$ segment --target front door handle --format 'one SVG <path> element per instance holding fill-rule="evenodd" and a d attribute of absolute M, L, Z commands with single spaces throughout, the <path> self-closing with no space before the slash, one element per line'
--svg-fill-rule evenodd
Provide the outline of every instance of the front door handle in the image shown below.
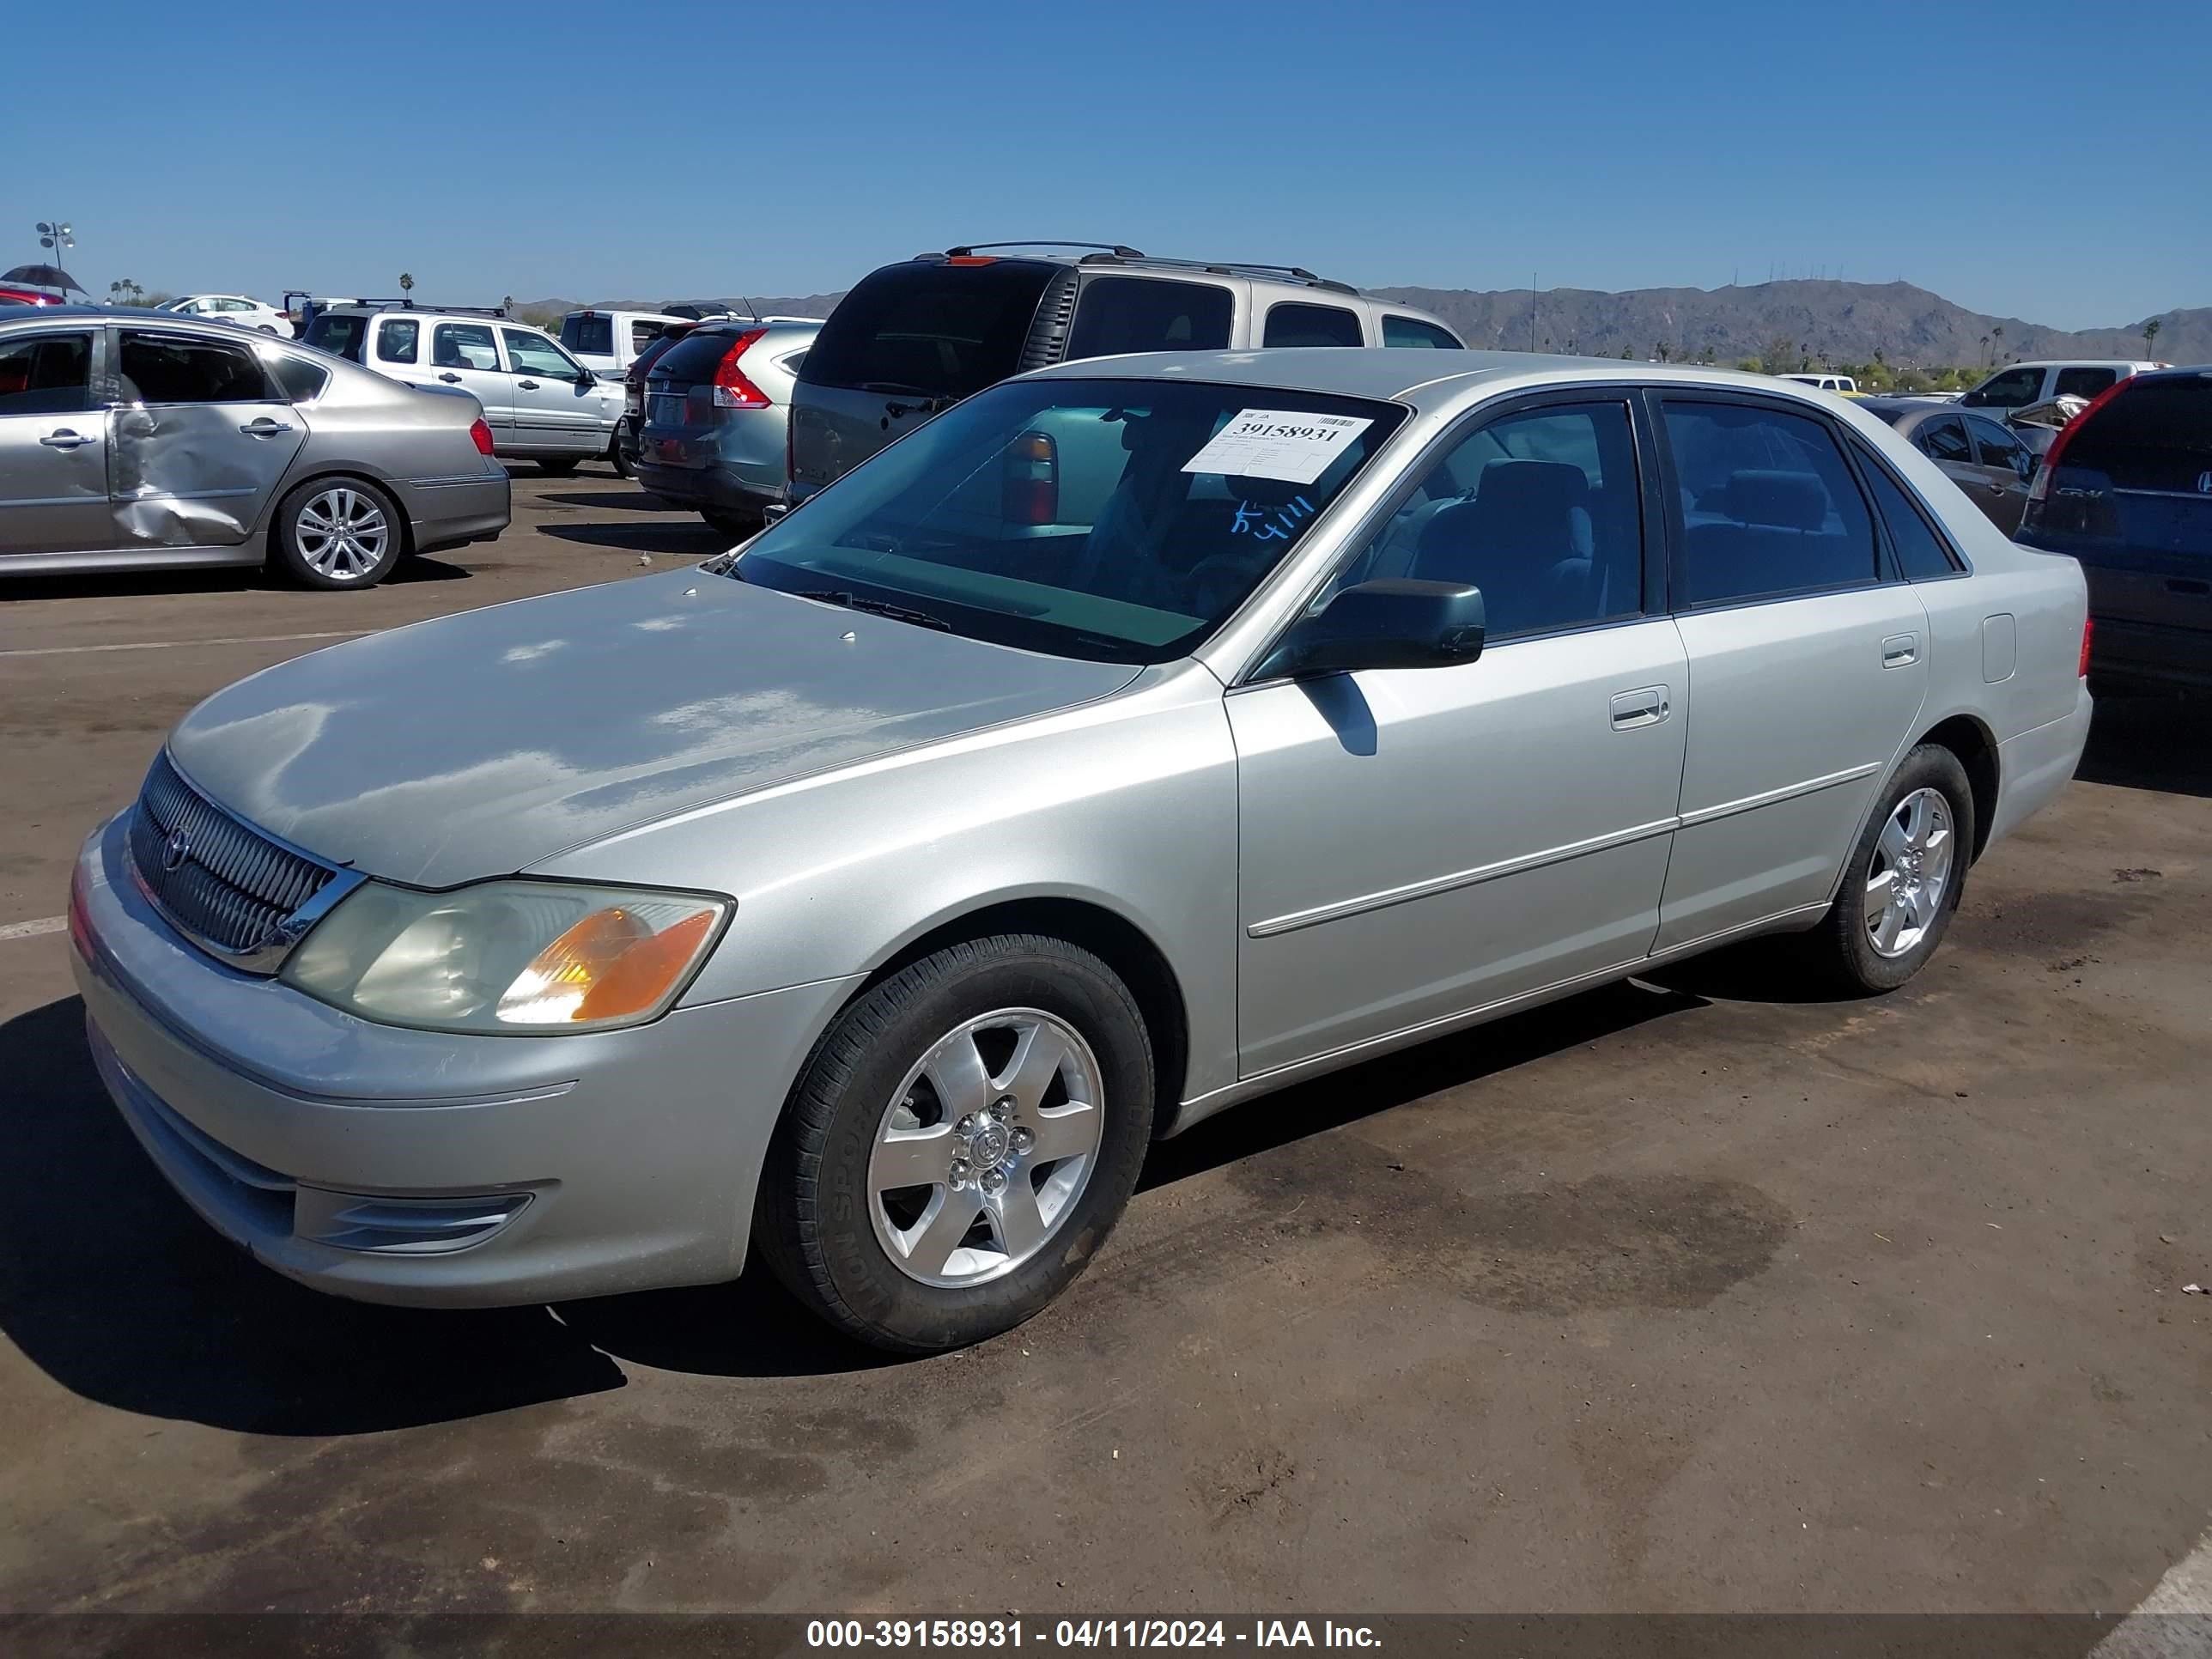
<path fill-rule="evenodd" d="M 64 450 L 72 450 L 96 441 L 96 438 L 80 434 L 70 428 L 60 428 L 38 441 L 42 446 Z"/>
<path fill-rule="evenodd" d="M 1636 689 L 1613 696 L 1609 702 L 1610 722 L 1614 730 L 1624 730 L 1662 723 L 1671 716 L 1671 701 L 1668 688 L 1660 685 Z"/>
<path fill-rule="evenodd" d="M 524 379 L 518 382 L 519 388 L 525 390 L 533 390 L 539 389 L 539 383 L 532 380 Z"/>
<path fill-rule="evenodd" d="M 449 371 L 440 374 L 438 378 L 441 381 L 449 384 L 460 384 L 460 376 Z"/>
<path fill-rule="evenodd" d="M 1919 645 L 1917 634 L 1908 633 L 1887 636 L 1881 642 L 1882 661 L 1885 669 L 1909 665 L 1918 660 Z"/>
<path fill-rule="evenodd" d="M 276 422 L 267 417 L 261 417 L 238 428 L 241 434 L 258 437 L 267 437 L 291 432 L 294 428 L 290 423 Z"/>

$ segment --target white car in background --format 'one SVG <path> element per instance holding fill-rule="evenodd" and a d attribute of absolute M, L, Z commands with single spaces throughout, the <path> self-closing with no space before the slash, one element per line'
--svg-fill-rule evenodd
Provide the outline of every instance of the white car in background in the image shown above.
<path fill-rule="evenodd" d="M 568 352 L 602 379 L 620 382 L 631 362 L 672 324 L 689 326 L 695 319 L 666 313 L 588 308 L 566 313 L 559 328 L 560 343 Z"/>
<path fill-rule="evenodd" d="M 249 296 L 233 295 L 195 295 L 184 296 L 162 303 L 157 309 L 179 315 L 236 325 L 289 339 L 294 337 L 295 329 L 285 313 Z"/>

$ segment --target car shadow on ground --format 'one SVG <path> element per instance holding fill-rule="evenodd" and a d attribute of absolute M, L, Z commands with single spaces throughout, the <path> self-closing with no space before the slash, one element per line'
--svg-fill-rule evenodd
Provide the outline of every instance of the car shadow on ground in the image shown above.
<path fill-rule="evenodd" d="M 696 520 L 688 523 L 544 524 L 540 529 L 549 536 L 585 545 L 618 550 L 665 554 L 674 556 L 703 558 L 722 553 L 736 544 L 739 538 Z"/>
<path fill-rule="evenodd" d="M 551 507 L 684 514 L 696 516 L 696 509 L 633 487 L 622 491 L 546 492 L 535 496 L 534 502 Z"/>
<path fill-rule="evenodd" d="M 313 592 L 265 566 L 237 567 L 10 579 L 0 596 L 9 601 L 148 597 L 224 592 Z M 385 580 L 385 586 L 465 580 L 476 572 L 434 555 L 402 558 Z"/>
<path fill-rule="evenodd" d="M 2099 692 L 2087 745 L 2076 776 L 2087 782 L 2212 799 L 2212 696 L 2130 695 Z"/>

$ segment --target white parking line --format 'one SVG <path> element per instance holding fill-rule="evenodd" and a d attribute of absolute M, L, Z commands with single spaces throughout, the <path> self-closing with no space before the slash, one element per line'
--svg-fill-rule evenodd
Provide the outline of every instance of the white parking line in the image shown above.
<path fill-rule="evenodd" d="M 65 930 L 68 925 L 66 915 L 0 926 L 0 941 L 50 934 Z"/>
<path fill-rule="evenodd" d="M 2094 1649 L 2090 1659 L 2200 1659 L 2212 1652 L 2212 1534 L 2208 1534 L 2191 1553 L 2169 1570 L 2142 1602 Z"/>
<path fill-rule="evenodd" d="M 301 633 L 265 636 L 234 636 L 155 641 L 9 649 L 0 650 L 0 658 L 38 657 L 94 653 L 106 653 L 195 647 L 271 643 L 359 637 L 378 630 L 359 629 Z"/>

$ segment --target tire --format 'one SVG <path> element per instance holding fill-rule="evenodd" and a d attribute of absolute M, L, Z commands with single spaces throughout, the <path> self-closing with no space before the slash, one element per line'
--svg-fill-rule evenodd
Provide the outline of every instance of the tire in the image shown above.
<path fill-rule="evenodd" d="M 1810 968 L 1828 984 L 1849 993 L 1874 994 L 1898 988 L 1920 970 L 1938 947 L 1959 903 L 1976 836 L 1975 805 L 1967 777 L 1957 757 L 1940 744 L 1923 744 L 1912 750 L 1893 774 L 1852 852 L 1838 896 L 1823 922 L 1804 939 Z M 1881 903 L 1882 894 L 1899 894 L 1898 904 Z"/>
<path fill-rule="evenodd" d="M 543 471 L 549 476 L 562 477 L 573 476 L 578 468 L 579 461 L 572 457 L 556 459 L 541 459 L 537 463 Z"/>
<path fill-rule="evenodd" d="M 719 532 L 736 537 L 749 537 L 763 527 L 761 517 L 720 509 L 702 509 L 702 517 L 709 526 Z"/>
<path fill-rule="evenodd" d="M 392 499 L 376 486 L 357 477 L 342 477 L 314 478 L 288 493 L 278 504 L 272 532 L 275 562 L 289 579 L 311 588 L 339 589 L 372 586 L 384 580 L 400 560 L 406 525 Z"/>
<path fill-rule="evenodd" d="M 627 478 L 632 477 L 632 467 L 622 452 L 619 435 L 611 441 L 604 458 L 608 463 L 617 477 Z"/>
<path fill-rule="evenodd" d="M 1119 977 L 1091 952 L 1051 937 L 1008 934 L 951 946 L 905 968 L 854 1004 L 817 1046 L 770 1146 L 756 1210 L 754 1243 L 786 1286 L 828 1323 L 872 1346 L 913 1354 L 951 1350 L 1006 1331 L 1038 1313 L 1081 1273 L 1124 1210 L 1149 1145 L 1153 1109 L 1152 1049 L 1137 1005 Z M 899 1174 L 935 1178 L 902 1186 Z"/>

